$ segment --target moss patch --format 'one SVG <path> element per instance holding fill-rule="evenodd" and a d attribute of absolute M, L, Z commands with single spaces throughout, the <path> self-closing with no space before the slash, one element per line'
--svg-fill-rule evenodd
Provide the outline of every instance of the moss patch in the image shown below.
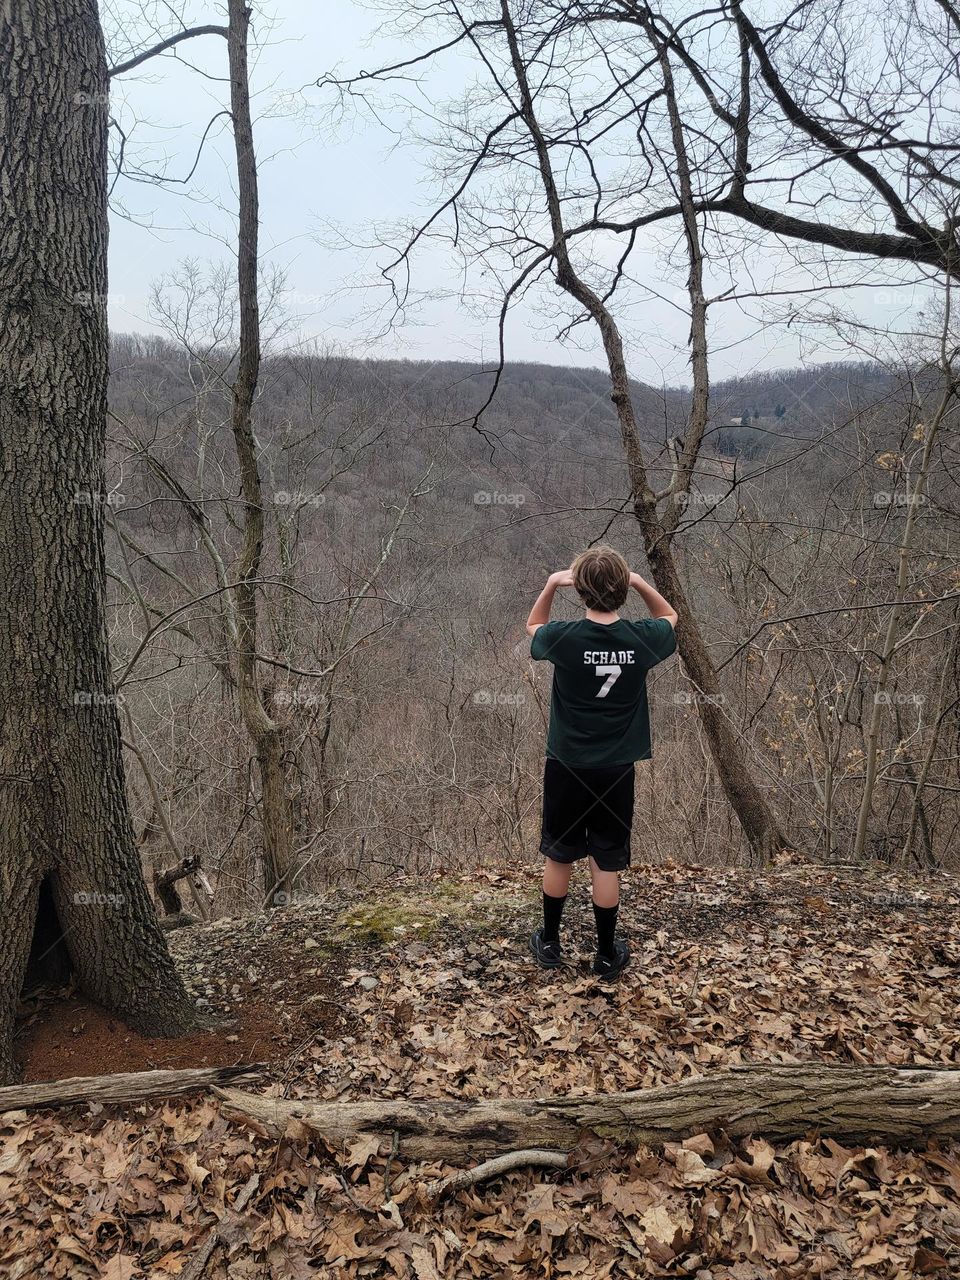
<path fill-rule="evenodd" d="M 342 913 L 336 920 L 336 936 L 337 941 L 384 945 L 411 936 L 425 936 L 436 923 L 436 919 L 409 902 L 390 895 L 374 901 L 362 903 Z"/>
<path fill-rule="evenodd" d="M 370 945 L 386 945 L 411 937 L 424 938 L 453 923 L 460 929 L 472 925 L 477 929 L 488 928 L 502 917 L 503 897 L 516 902 L 516 891 L 505 894 L 471 881 L 446 878 L 425 883 L 422 890 L 415 894 L 387 892 L 357 904 L 340 914 L 335 921 L 335 940 L 344 943 L 364 943 Z"/>

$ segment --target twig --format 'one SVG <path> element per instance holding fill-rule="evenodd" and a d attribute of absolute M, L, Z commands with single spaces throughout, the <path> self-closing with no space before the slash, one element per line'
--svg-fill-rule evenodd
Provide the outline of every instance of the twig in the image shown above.
<path fill-rule="evenodd" d="M 224 1224 L 223 1217 L 212 1229 L 192 1260 L 182 1272 L 179 1280 L 201 1280 L 211 1256 L 219 1241 L 220 1234 Z M 260 1173 L 253 1173 L 238 1195 L 231 1208 L 236 1212 L 242 1211 L 259 1187 Z"/>
<path fill-rule="evenodd" d="M 392 1170 L 392 1164 L 398 1153 L 399 1147 L 399 1132 L 394 1129 L 392 1137 L 392 1147 L 386 1163 L 383 1184 L 383 1200 L 385 1204 L 391 1200 L 390 1187 L 390 1181 Z"/>
<path fill-rule="evenodd" d="M 701 959 L 701 952 L 698 947 L 693 978 L 684 1004 L 688 1007 L 693 1003 L 694 994 L 699 974 Z"/>
<path fill-rule="evenodd" d="M 568 1164 L 567 1153 L 540 1149 L 524 1149 L 507 1153 L 483 1162 L 471 1169 L 458 1172 L 443 1179 L 435 1180 L 425 1185 L 424 1194 L 428 1200 L 435 1201 L 445 1195 L 500 1175 L 516 1168 L 530 1166 L 566 1168 Z"/>
<path fill-rule="evenodd" d="M 342 1173 L 338 1173 L 338 1179 L 341 1185 L 342 1190 L 349 1200 L 360 1213 L 370 1215 L 375 1215 L 377 1210 L 371 1206 L 363 1204 L 356 1196 Z"/>

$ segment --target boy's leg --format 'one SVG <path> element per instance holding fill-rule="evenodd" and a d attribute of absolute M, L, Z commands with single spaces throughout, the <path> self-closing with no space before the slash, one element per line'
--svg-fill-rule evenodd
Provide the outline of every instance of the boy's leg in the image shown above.
<path fill-rule="evenodd" d="M 605 871 L 599 868 L 592 856 L 589 860 L 592 880 L 592 893 L 598 943 L 598 954 L 610 960 L 614 959 L 614 946 L 620 894 L 620 877 L 617 871 Z"/>
<path fill-rule="evenodd" d="M 543 904 L 544 924 L 542 934 L 544 941 L 559 941 L 559 929 L 564 905 L 568 891 L 573 864 L 559 862 L 546 856 L 543 877 Z"/>
<path fill-rule="evenodd" d="M 625 941 L 615 939 L 620 895 L 620 872 L 630 866 L 630 846 L 634 799 L 634 767 L 630 766 L 607 770 L 596 776 L 597 801 L 587 819 L 594 912 L 597 932 L 597 952 L 592 969 L 597 976 L 612 978 L 617 976 L 629 962 L 629 949 Z"/>
<path fill-rule="evenodd" d="M 586 834 L 583 815 L 584 801 L 575 770 L 553 759 L 546 759 L 544 772 L 543 809 L 540 850 L 545 856 L 543 879 L 543 925 L 535 931 L 530 941 L 531 949 L 540 966 L 547 968 L 557 968 L 562 962 L 559 933 L 562 914 L 574 862 L 586 854 Z"/>

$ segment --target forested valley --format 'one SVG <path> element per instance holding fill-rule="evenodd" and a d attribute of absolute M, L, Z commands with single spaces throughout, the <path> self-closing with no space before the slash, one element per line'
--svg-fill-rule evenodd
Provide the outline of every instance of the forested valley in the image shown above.
<path fill-rule="evenodd" d="M 522 859 L 539 822 L 540 752 L 549 699 L 549 671 L 531 662 L 521 623 L 539 580 L 577 548 L 603 537 L 639 557 L 607 377 L 600 370 L 508 365 L 487 408 L 495 373 L 451 363 L 367 362 L 300 354 L 267 362 L 257 410 L 273 551 L 265 562 L 266 698 L 284 732 L 298 819 L 293 884 L 304 892 L 346 878 L 375 883 L 397 872 L 477 866 L 491 853 Z M 956 626 L 957 593 L 955 425 L 947 423 L 907 553 L 911 599 L 932 604 L 911 614 L 887 674 L 878 661 L 887 614 L 876 604 L 893 598 L 922 424 L 940 387 L 936 371 L 850 364 L 778 372 L 715 387 L 706 446 L 678 537 L 680 562 L 723 680 L 723 706 L 796 844 L 819 859 L 844 861 L 865 796 L 864 759 L 873 706 L 884 706 L 867 855 L 881 864 L 933 868 L 950 864 L 957 818 Z M 131 802 L 152 861 L 199 855 L 225 905 L 259 905 L 264 888 L 257 860 L 257 790 L 247 767 L 248 746 L 229 681 L 220 573 L 236 550 L 237 473 L 224 440 L 223 355 L 189 356 L 169 341 L 117 336 L 112 345 L 109 491 L 112 649 L 128 714 L 150 759 L 130 763 Z M 749 855 L 697 733 L 698 688 L 673 667 L 656 673 L 650 692 L 659 750 L 640 777 L 639 843 L 648 861 L 683 855 L 722 865 Z M 642 435 L 664 482 L 690 405 L 683 390 L 636 385 Z M 174 844 L 154 812 L 158 800 L 169 817 Z"/>

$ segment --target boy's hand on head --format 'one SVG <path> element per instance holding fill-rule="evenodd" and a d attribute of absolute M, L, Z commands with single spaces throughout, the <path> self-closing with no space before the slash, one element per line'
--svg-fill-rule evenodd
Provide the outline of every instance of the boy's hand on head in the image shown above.
<path fill-rule="evenodd" d="M 655 619 L 664 619 L 669 621 L 674 628 L 679 619 L 676 611 L 654 586 L 648 582 L 639 574 L 635 572 L 630 572 L 630 586 L 640 594 Z"/>
<path fill-rule="evenodd" d="M 538 627 L 548 622 L 556 590 L 561 587 L 573 585 L 573 576 L 570 568 L 553 573 L 548 577 L 547 582 L 534 604 L 527 621 L 526 630 L 528 635 L 533 636 Z"/>

